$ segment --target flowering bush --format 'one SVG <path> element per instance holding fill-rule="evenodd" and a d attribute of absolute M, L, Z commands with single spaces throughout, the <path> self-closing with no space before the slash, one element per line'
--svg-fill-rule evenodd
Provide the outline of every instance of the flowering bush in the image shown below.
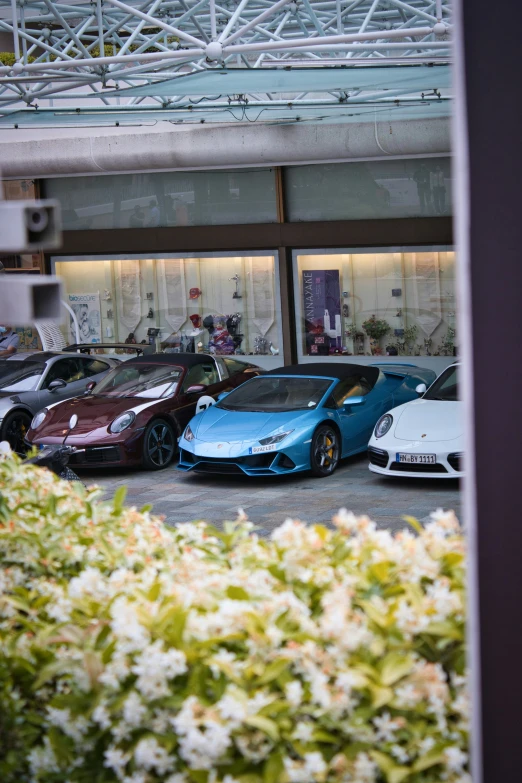
<path fill-rule="evenodd" d="M 363 322 L 362 327 L 366 334 L 371 338 L 378 340 L 390 331 L 390 326 L 386 320 L 382 319 L 378 319 L 373 314 L 370 318 Z"/>
<path fill-rule="evenodd" d="M 418 536 L 407 530 L 394 536 L 378 528 L 367 518 L 340 511 L 332 530 L 288 520 L 264 541 L 244 519 L 225 524 L 222 531 L 194 522 L 170 530 L 146 510 L 124 509 L 121 491 L 110 504 L 101 502 L 96 491 L 84 490 L 13 458 L 0 463 L 0 780 L 57 783 L 349 783 L 467 782 L 468 703 L 464 673 L 464 544 L 454 515 L 439 512 Z"/>

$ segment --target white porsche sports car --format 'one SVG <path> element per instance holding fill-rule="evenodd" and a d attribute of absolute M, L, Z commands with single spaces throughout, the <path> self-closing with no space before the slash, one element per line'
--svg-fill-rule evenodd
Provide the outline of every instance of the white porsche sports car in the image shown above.
<path fill-rule="evenodd" d="M 386 476 L 420 477 L 427 478 L 457 478 L 463 475 L 461 466 L 463 447 L 463 409 L 458 394 L 458 380 L 459 364 L 453 364 L 444 370 L 427 390 L 423 383 L 416 388 L 421 397 L 392 409 L 381 417 L 376 425 L 369 443 L 368 452 L 371 471 Z"/>

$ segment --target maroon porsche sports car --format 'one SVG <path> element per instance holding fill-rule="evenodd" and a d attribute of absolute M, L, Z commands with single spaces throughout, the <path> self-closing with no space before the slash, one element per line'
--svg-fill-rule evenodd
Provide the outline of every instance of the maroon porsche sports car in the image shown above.
<path fill-rule="evenodd" d="M 143 465 L 152 471 L 166 467 L 178 452 L 177 440 L 196 411 L 198 400 L 204 395 L 216 396 L 233 389 L 254 376 L 264 372 L 260 367 L 231 357 L 219 357 L 203 354 L 180 353 L 146 355 L 124 362 L 105 376 L 99 384 L 90 383 L 86 395 L 45 407 L 35 415 L 26 436 L 27 441 L 31 446 L 61 443 L 68 430 L 68 423 L 73 413 L 78 415 L 78 423 L 66 441 L 80 451 L 72 456 L 70 463 L 78 466 L 127 465 Z"/>

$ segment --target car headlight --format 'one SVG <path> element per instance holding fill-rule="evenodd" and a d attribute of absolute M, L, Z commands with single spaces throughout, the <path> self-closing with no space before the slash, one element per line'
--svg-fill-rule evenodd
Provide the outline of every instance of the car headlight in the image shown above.
<path fill-rule="evenodd" d="M 380 418 L 375 427 L 374 433 L 376 438 L 380 438 L 384 436 L 390 429 L 393 423 L 393 417 L 389 414 L 385 414 Z"/>
<path fill-rule="evenodd" d="M 136 417 L 135 413 L 131 411 L 127 411 L 119 416 L 111 423 L 109 427 L 109 431 L 114 434 L 119 433 L 128 428 L 134 421 Z"/>
<path fill-rule="evenodd" d="M 184 434 L 184 438 L 188 441 L 190 442 L 190 441 L 194 440 L 195 437 L 189 425 L 188 424 Z"/>
<path fill-rule="evenodd" d="M 47 409 L 43 409 L 35 414 L 32 420 L 31 425 L 31 429 L 35 430 L 42 424 L 45 419 L 47 415 L 48 411 Z"/>
<path fill-rule="evenodd" d="M 279 443 L 290 434 L 295 430 L 290 430 L 285 432 L 281 433 L 265 438 L 259 440 L 260 445 L 271 445 Z"/>

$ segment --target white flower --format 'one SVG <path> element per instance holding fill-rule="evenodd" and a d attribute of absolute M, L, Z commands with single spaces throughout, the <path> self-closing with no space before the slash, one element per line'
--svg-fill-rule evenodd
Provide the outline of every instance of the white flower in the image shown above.
<path fill-rule="evenodd" d="M 137 657 L 135 665 L 131 667 L 131 671 L 138 676 L 136 687 L 144 697 L 153 700 L 166 696 L 169 692 L 168 681 L 186 672 L 187 670 L 185 654 L 177 649 L 163 650 L 163 642 L 159 640 L 144 648 L 141 654 Z"/>
<path fill-rule="evenodd" d="M 462 751 L 459 747 L 455 746 L 445 748 L 444 755 L 446 764 L 449 769 L 454 772 L 461 772 L 468 761 L 468 755 Z"/>
<path fill-rule="evenodd" d="M 313 752 L 311 753 L 305 753 L 303 761 L 295 761 L 287 757 L 284 758 L 284 766 L 290 783 L 314 783 L 325 780 L 327 767 L 320 752 Z"/>
<path fill-rule="evenodd" d="M 239 726 L 244 721 L 247 716 L 247 710 L 244 703 L 243 703 L 230 694 L 225 694 L 222 698 L 215 706 L 224 720 L 228 721 L 231 726 Z"/>
<path fill-rule="evenodd" d="M 358 783 L 373 783 L 377 778 L 377 766 L 365 752 L 357 754 L 354 766 L 354 773 L 355 777 L 354 780 Z"/>
<path fill-rule="evenodd" d="M 31 771 L 35 778 L 39 778 L 41 772 L 59 772 L 59 768 L 57 760 L 48 738 L 45 736 L 43 747 L 33 748 L 29 753 L 28 758 Z"/>
<path fill-rule="evenodd" d="M 134 758 L 137 765 L 147 770 L 156 770 L 160 775 L 165 773 L 171 769 L 174 765 L 174 761 L 168 754 L 165 748 L 159 745 L 156 739 L 151 737 L 140 740 L 134 752 Z"/>
<path fill-rule="evenodd" d="M 293 735 L 296 739 L 302 742 L 307 743 L 312 741 L 313 731 L 314 728 L 312 723 L 299 722 L 294 730 Z"/>
<path fill-rule="evenodd" d="M 128 677 L 131 672 L 126 655 L 120 652 L 117 652 L 106 666 L 105 670 L 99 675 L 98 680 L 100 683 L 114 690 L 118 690 L 120 687 L 120 683 Z"/>
<path fill-rule="evenodd" d="M 49 707 L 47 709 L 49 722 L 54 725 L 60 728 L 63 733 L 70 737 L 78 743 L 82 741 L 83 737 L 88 730 L 89 724 L 87 720 L 83 716 L 73 719 L 68 709 L 60 709 Z"/>
<path fill-rule="evenodd" d="M 321 753 L 317 752 L 313 752 L 309 753 L 305 753 L 304 757 L 305 765 L 305 770 L 312 780 L 317 780 L 323 777 L 327 769 L 326 764 Z"/>
<path fill-rule="evenodd" d="M 81 599 L 88 597 L 101 602 L 109 593 L 105 579 L 99 570 L 93 567 L 87 567 L 78 576 L 70 580 L 68 593 L 71 599 Z"/>
<path fill-rule="evenodd" d="M 409 759 L 408 753 L 406 752 L 404 748 L 396 744 L 391 747 L 391 752 L 394 757 L 400 762 L 398 763 L 404 764 L 408 763 Z"/>
<path fill-rule="evenodd" d="M 188 783 L 188 779 L 187 776 L 183 773 L 175 773 L 166 778 L 165 783 Z"/>
<path fill-rule="evenodd" d="M 118 778 L 118 779 L 122 780 L 124 771 L 129 759 L 129 755 L 124 753 L 121 749 L 111 746 L 104 752 L 104 766 L 113 770 Z"/>
<path fill-rule="evenodd" d="M 395 740 L 395 735 L 394 733 L 399 727 L 397 719 L 392 719 L 389 713 L 385 712 L 382 716 L 378 716 L 373 719 L 373 723 L 377 730 L 376 735 L 376 740 L 387 742 L 391 742 Z"/>
<path fill-rule="evenodd" d="M 141 725 L 143 718 L 147 712 L 147 709 L 136 692 L 132 691 L 123 704 L 123 717 L 126 723 L 133 727 L 137 727 Z"/>
<path fill-rule="evenodd" d="M 111 724 L 111 718 L 105 704 L 102 703 L 95 708 L 92 714 L 92 717 L 95 723 L 96 723 L 104 730 L 110 728 Z"/>
<path fill-rule="evenodd" d="M 303 693 L 303 688 L 301 682 L 298 680 L 293 680 L 286 684 L 285 689 L 285 694 L 288 701 L 292 706 L 297 707 L 302 703 Z"/>
<path fill-rule="evenodd" d="M 111 607 L 111 616 L 112 618 L 111 627 L 114 633 L 119 639 L 121 643 L 121 649 L 126 651 L 139 650 L 143 649 L 149 642 L 150 637 L 148 631 L 138 620 L 136 609 L 136 605 L 129 601 L 123 596 L 119 596 L 113 603 Z"/>

